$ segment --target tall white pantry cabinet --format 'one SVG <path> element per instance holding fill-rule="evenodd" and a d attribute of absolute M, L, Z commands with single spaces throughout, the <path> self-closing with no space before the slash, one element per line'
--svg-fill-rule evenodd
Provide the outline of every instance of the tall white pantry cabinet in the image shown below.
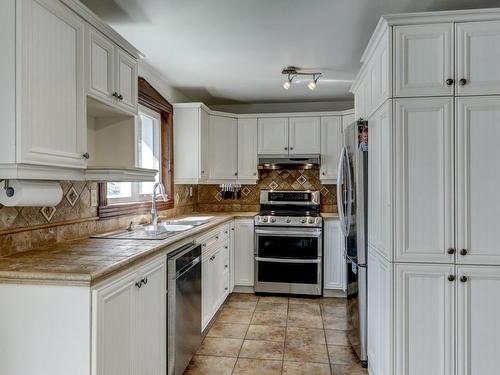
<path fill-rule="evenodd" d="M 363 66 L 351 90 L 355 94 L 355 115 L 368 120 L 370 141 L 369 168 L 369 302 L 368 362 L 370 375 L 478 375 L 498 373 L 497 357 L 500 352 L 500 248 L 498 244 L 500 201 L 497 196 L 500 186 L 500 155 L 498 141 L 500 134 L 500 9 L 409 14 L 382 17 L 362 57 Z"/>

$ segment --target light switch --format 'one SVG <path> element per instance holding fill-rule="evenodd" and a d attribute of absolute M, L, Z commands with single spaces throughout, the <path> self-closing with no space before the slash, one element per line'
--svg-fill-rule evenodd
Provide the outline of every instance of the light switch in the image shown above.
<path fill-rule="evenodd" d="M 193 195 L 193 189 L 191 185 L 189 188 L 189 196 L 192 197 Z"/>

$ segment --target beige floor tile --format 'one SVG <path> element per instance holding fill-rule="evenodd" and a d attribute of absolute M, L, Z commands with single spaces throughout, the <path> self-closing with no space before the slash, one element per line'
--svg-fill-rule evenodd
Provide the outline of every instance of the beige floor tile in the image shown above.
<path fill-rule="evenodd" d="M 326 345 L 325 335 L 324 330 L 320 329 L 316 329 L 295 327 L 287 327 L 286 338 L 286 342 L 288 343 L 303 344 L 308 345 L 312 344 L 321 345 Z"/>
<path fill-rule="evenodd" d="M 347 299 L 345 298 L 337 298 L 325 297 L 320 300 L 320 303 L 325 306 L 346 306 L 347 304 Z"/>
<path fill-rule="evenodd" d="M 299 344 L 286 342 L 285 345 L 284 361 L 304 362 L 323 363 L 329 364 L 329 361 L 327 347 L 326 345 Z"/>
<path fill-rule="evenodd" d="M 195 355 L 184 373 L 184 375 L 231 375 L 237 359 L 236 358 L 205 356 Z"/>
<path fill-rule="evenodd" d="M 347 336 L 346 332 L 341 330 L 335 330 L 325 329 L 326 340 L 328 345 L 335 345 L 348 346 L 350 345 Z"/>
<path fill-rule="evenodd" d="M 311 304 L 301 303 L 297 304 L 295 303 L 290 303 L 289 306 L 289 312 L 299 312 L 311 314 L 316 315 L 320 315 L 320 305 L 318 304 Z"/>
<path fill-rule="evenodd" d="M 224 305 L 225 308 L 232 308 L 246 310 L 254 311 L 257 305 L 257 301 L 227 301 Z"/>
<path fill-rule="evenodd" d="M 248 325 L 244 324 L 240 324 L 226 323 L 215 322 L 208 332 L 207 337 L 231 338 L 242 339 L 244 338 L 248 329 Z"/>
<path fill-rule="evenodd" d="M 252 311 L 237 309 L 226 307 L 220 312 L 216 321 L 220 323 L 232 323 L 245 324 L 249 324 L 252 318 L 253 313 Z"/>
<path fill-rule="evenodd" d="M 284 327 L 273 326 L 261 325 L 250 325 L 246 335 L 244 339 L 251 340 L 258 340 L 273 341 L 284 342 L 285 338 L 285 332 L 286 328 Z"/>
<path fill-rule="evenodd" d="M 240 302 L 244 301 L 248 302 L 249 301 L 257 301 L 259 300 L 259 296 L 257 296 L 251 293 L 233 293 L 229 295 L 227 300 L 230 301 L 240 301 Z"/>
<path fill-rule="evenodd" d="M 234 369 L 233 375 L 280 375 L 282 370 L 282 360 L 267 360 L 255 359 L 239 358 Z"/>
<path fill-rule="evenodd" d="M 283 364 L 283 370 L 282 374 L 285 375 L 330 375 L 330 365 L 321 363 L 297 362 L 293 362 L 285 361 Z"/>
<path fill-rule="evenodd" d="M 289 299 L 289 303 L 292 304 L 318 304 L 322 301 L 321 300 L 320 298 L 312 298 L 294 297 L 290 297 Z"/>
<path fill-rule="evenodd" d="M 241 358 L 269 359 L 274 360 L 282 360 L 283 356 L 283 343 L 279 342 L 266 341 L 258 340 L 244 340 L 239 356 Z"/>
<path fill-rule="evenodd" d="M 288 297 L 282 296 L 260 296 L 259 302 L 268 303 L 288 303 L 289 299 Z"/>
<path fill-rule="evenodd" d="M 362 368 L 359 364 L 353 365 L 349 365 L 331 364 L 331 374 L 334 375 L 368 375 L 368 371 L 367 370 Z"/>
<path fill-rule="evenodd" d="M 284 327 L 287 323 L 287 313 L 281 313 L 269 311 L 259 311 L 254 313 L 251 323 L 253 325 L 261 325 L 280 326 Z"/>
<path fill-rule="evenodd" d="M 320 315 L 313 314 L 300 312 L 289 312 L 288 317 L 287 325 L 293 327 L 313 328 L 322 329 L 323 327 L 323 323 Z"/>
<path fill-rule="evenodd" d="M 286 303 L 263 302 L 262 302 L 262 301 L 263 300 L 259 301 L 256 307 L 255 311 L 268 311 L 272 312 L 285 313 L 285 315 L 288 311 L 288 304 Z"/>
<path fill-rule="evenodd" d="M 222 356 L 227 357 L 237 357 L 243 342 L 243 339 L 222 338 L 218 338 L 206 337 L 203 341 L 201 346 L 198 350 L 197 354 L 200 355 Z"/>
<path fill-rule="evenodd" d="M 323 305 L 322 303 L 321 308 L 322 313 L 335 315 L 341 317 L 345 317 L 347 309 L 346 307 L 347 306 L 331 304 L 333 305 Z"/>
<path fill-rule="evenodd" d="M 349 346 L 345 346 L 329 345 L 328 350 L 330 361 L 330 363 L 334 364 L 349 365 L 353 365 L 358 363 L 358 358 Z"/>
<path fill-rule="evenodd" d="M 340 317 L 336 315 L 328 314 L 322 314 L 324 327 L 325 329 L 346 330 L 347 330 L 347 319 L 344 317 Z"/>

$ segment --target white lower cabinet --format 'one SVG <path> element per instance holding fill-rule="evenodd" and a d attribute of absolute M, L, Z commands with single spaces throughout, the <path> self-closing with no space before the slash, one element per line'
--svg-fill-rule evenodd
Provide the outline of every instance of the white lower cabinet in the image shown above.
<path fill-rule="evenodd" d="M 324 267 L 324 289 L 334 289 L 345 290 L 346 286 L 346 263 L 344 257 L 344 249 L 343 240 L 344 238 L 340 230 L 339 219 L 324 219 L 324 241 L 323 245 L 324 251 L 323 261 Z"/>
<path fill-rule="evenodd" d="M 254 223 L 253 218 L 242 218 L 235 220 L 234 229 L 234 284 L 237 286 L 254 286 Z"/>
<path fill-rule="evenodd" d="M 393 307 L 394 303 L 393 286 L 393 264 L 389 262 L 372 248 L 369 248 L 368 255 L 368 262 L 369 266 L 368 277 L 368 347 L 367 347 L 369 371 L 370 375 L 386 375 L 393 374 L 393 342 L 392 338 L 393 332 Z"/>
<path fill-rule="evenodd" d="M 457 361 L 457 375 L 471 375 L 494 374 L 498 373 L 498 364 L 497 357 L 500 352 L 500 327 L 498 320 L 500 313 L 500 267 L 462 266 L 457 266 Z"/>
<path fill-rule="evenodd" d="M 455 303 L 454 265 L 418 264 L 395 264 L 395 375 L 455 375 L 455 357 L 454 353 L 455 337 L 454 309 Z"/>
<path fill-rule="evenodd" d="M 92 329 L 93 333 L 92 352 L 92 375 L 156 375 L 165 374 L 166 370 L 165 354 L 166 350 L 166 258 L 162 256 L 131 273 L 98 287 L 92 291 Z"/>

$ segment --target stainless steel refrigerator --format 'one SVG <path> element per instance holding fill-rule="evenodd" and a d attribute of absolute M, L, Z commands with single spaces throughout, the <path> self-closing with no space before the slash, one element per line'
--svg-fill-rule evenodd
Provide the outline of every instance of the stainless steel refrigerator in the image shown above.
<path fill-rule="evenodd" d="M 343 138 L 343 145 L 339 162 L 337 186 L 337 199 L 341 228 L 344 239 L 344 252 L 347 269 L 347 316 L 348 326 L 347 335 L 352 346 L 361 361 L 363 366 L 367 367 L 367 274 L 368 270 L 367 259 L 367 220 L 368 176 L 368 125 L 366 121 L 358 121 L 344 129 Z"/>

